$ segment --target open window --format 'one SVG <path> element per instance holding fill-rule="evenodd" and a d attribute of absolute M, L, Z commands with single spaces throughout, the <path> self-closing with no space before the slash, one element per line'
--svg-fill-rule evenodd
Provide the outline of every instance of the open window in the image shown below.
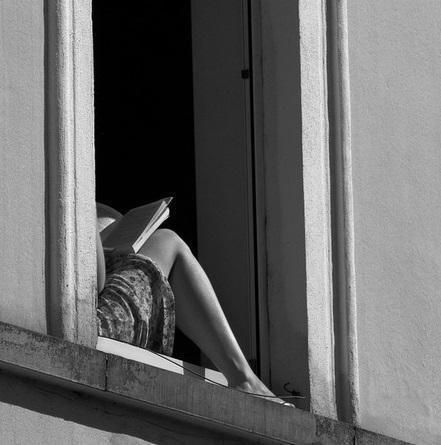
<path fill-rule="evenodd" d="M 309 398 L 299 43 L 296 33 L 282 23 L 273 23 L 272 11 L 298 25 L 298 13 L 295 5 L 266 12 L 264 3 L 243 0 L 185 0 L 178 3 L 140 3 L 123 9 L 119 1 L 93 2 L 97 199 L 123 212 L 131 208 L 171 194 L 176 197 L 167 226 L 177 231 L 190 246 L 209 275 L 230 324 L 250 364 L 267 384 L 280 394 L 285 386 Z M 188 362 L 211 366 L 194 345 L 178 332 L 175 356 Z M 275 52 L 273 39 L 286 45 Z M 270 29 L 282 24 L 283 33 Z M 283 62 L 283 53 L 294 56 Z"/>
<path fill-rule="evenodd" d="M 256 288 L 255 227 L 254 155 L 250 87 L 250 53 L 247 2 L 237 1 L 220 2 L 138 3 L 135 8 L 123 7 L 118 1 L 94 2 L 93 7 L 95 84 L 95 136 L 97 187 L 97 200 L 124 212 L 133 207 L 170 195 L 175 197 L 170 220 L 165 224 L 179 233 L 194 251 L 212 281 L 228 319 L 250 363 L 257 369 L 259 352 Z M 176 356 L 193 363 L 201 362 L 198 350 L 178 332 L 175 350 Z"/>
<path fill-rule="evenodd" d="M 212 281 L 228 319 L 249 361 L 256 370 L 261 367 L 259 331 L 257 283 L 255 162 L 251 86 L 251 52 L 248 5 L 246 1 L 209 2 L 197 1 L 138 3 L 133 7 L 122 7 L 118 1 L 93 1 L 95 87 L 95 138 L 97 185 L 97 200 L 124 212 L 133 207 L 170 195 L 175 197 L 170 220 L 165 224 L 179 233 L 194 251 Z M 200 363 L 199 351 L 178 332 L 174 355 L 189 362 Z M 202 364 L 208 361 L 202 356 Z"/>
<path fill-rule="evenodd" d="M 329 251 L 329 197 L 326 134 L 326 104 L 323 10 L 318 3 L 293 2 L 192 0 L 171 5 L 138 3 L 131 9 L 112 2 L 95 2 L 103 12 L 101 26 L 110 30 L 98 46 L 95 32 L 95 71 L 97 198 L 121 211 L 171 193 L 177 197 L 170 223 L 192 247 L 210 276 L 235 332 L 249 359 L 276 392 L 281 393 L 285 384 L 311 399 L 311 405 L 322 414 L 333 413 L 332 316 L 328 310 L 332 300 Z M 79 99 L 90 105 L 91 91 L 84 87 L 85 70 L 73 70 L 71 81 L 73 93 L 67 88 L 66 102 L 53 102 L 59 117 L 73 110 L 76 135 L 72 144 L 84 143 L 84 154 L 93 155 L 92 136 L 81 132 L 90 123 L 79 108 Z M 75 202 L 87 204 L 88 219 L 75 226 L 75 218 L 83 214 L 81 206 L 71 213 L 68 225 L 56 225 L 62 230 L 74 226 L 84 235 L 93 233 L 91 186 L 94 178 L 81 176 L 84 159 L 77 150 L 77 169 L 68 185 Z M 65 32 L 64 39 L 54 38 L 54 42 L 66 43 L 68 51 L 51 50 L 52 57 L 68 57 L 69 63 L 56 59 L 63 69 L 91 66 L 90 41 L 72 32 Z M 54 20 L 65 19 L 63 30 L 75 23 L 77 32 L 92 14 L 74 2 L 73 11 L 63 3 L 64 15 L 55 15 Z M 94 270 L 80 264 L 81 252 L 75 252 L 76 267 L 68 257 L 65 263 L 76 273 L 65 276 L 88 288 Z M 73 314 L 90 295 L 84 289 L 73 298 L 62 295 L 61 301 L 73 304 Z M 183 349 L 187 361 L 198 362 L 200 353 L 187 344 Z M 83 239 L 88 260 L 93 260 L 93 242 L 88 244 Z M 78 322 L 94 316 L 90 303 Z M 70 120 L 61 121 L 60 128 L 72 129 Z M 62 94 L 66 78 L 60 75 L 58 80 Z M 100 21 L 96 8 L 92 15 L 96 26 Z M 60 252 L 72 253 L 71 246 L 61 246 Z M 300 47 L 299 30 L 305 44 Z M 80 325 L 72 323 L 72 333 Z"/>
<path fill-rule="evenodd" d="M 95 88 L 95 145 L 96 159 L 97 201 L 102 202 L 124 213 L 132 208 L 168 196 L 174 196 L 170 218 L 164 225 L 174 229 L 197 252 L 195 177 L 193 130 L 193 110 L 190 2 L 136 2 L 130 7 L 121 5 L 119 1 L 93 1 Z M 192 363 L 200 363 L 199 350 L 182 335 L 177 334 L 175 348 L 176 356 Z"/>

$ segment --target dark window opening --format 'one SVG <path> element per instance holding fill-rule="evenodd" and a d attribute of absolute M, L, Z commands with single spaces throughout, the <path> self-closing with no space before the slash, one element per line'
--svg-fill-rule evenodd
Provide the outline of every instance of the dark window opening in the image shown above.
<path fill-rule="evenodd" d="M 148 2 L 136 0 L 123 4 L 115 0 L 98 1 L 93 0 L 94 63 L 95 77 L 95 129 L 97 200 L 113 207 L 123 213 L 132 208 L 166 196 L 175 196 L 170 219 L 163 225 L 177 231 L 196 254 L 197 247 L 194 135 L 193 124 L 192 50 L 191 45 L 191 14 L 190 1 L 182 0 L 178 2 Z M 192 363 L 200 363 L 200 354 L 198 348 L 178 331 L 175 340 L 175 356 Z"/>
<path fill-rule="evenodd" d="M 115 0 L 95 1 L 93 6 L 95 77 L 97 200 L 111 206 L 124 213 L 131 208 L 170 195 L 175 196 L 170 218 L 165 225 L 176 231 L 191 247 L 210 279 L 233 331 L 245 355 L 257 372 L 260 364 L 260 345 L 266 334 L 259 329 L 259 292 L 257 279 L 258 269 L 256 236 L 255 213 L 256 200 L 254 171 L 255 167 L 252 115 L 252 70 L 250 66 L 249 3 L 245 0 L 184 0 L 173 2 L 151 2 L 133 1 L 123 5 Z M 176 332 L 175 356 L 189 362 L 209 367 L 213 366 L 183 334 Z"/>

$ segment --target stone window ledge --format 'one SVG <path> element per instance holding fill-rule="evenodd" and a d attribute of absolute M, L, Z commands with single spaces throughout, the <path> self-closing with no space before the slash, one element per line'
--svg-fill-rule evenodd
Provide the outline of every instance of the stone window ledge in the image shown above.
<path fill-rule="evenodd" d="M 320 444 L 397 445 L 403 442 L 360 429 L 356 427 L 235 391 L 217 386 L 191 376 L 182 375 L 51 337 L 0 322 L 0 368 L 15 374 L 40 380 L 79 392 L 91 393 L 95 396 L 110 399 L 114 402 L 138 407 L 146 411 L 163 415 L 169 418 L 191 423 L 258 443 L 279 444 Z"/>

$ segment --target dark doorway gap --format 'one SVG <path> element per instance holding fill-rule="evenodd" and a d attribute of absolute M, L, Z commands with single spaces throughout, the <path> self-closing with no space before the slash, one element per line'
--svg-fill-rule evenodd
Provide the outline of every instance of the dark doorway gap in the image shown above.
<path fill-rule="evenodd" d="M 131 208 L 171 195 L 175 197 L 170 219 L 163 225 L 176 231 L 197 254 L 196 206 L 193 107 L 191 23 L 191 0 L 183 0 L 168 2 L 148 2 L 137 0 L 123 3 L 115 0 L 93 0 L 94 69 L 95 73 L 95 129 L 97 201 L 105 203 L 124 213 Z M 195 345 L 178 332 L 175 341 L 175 356 L 193 363 L 200 363 L 200 353 Z"/>

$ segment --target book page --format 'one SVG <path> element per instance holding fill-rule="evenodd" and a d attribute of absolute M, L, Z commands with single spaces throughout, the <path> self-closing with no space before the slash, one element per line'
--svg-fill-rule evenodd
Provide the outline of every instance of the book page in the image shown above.
<path fill-rule="evenodd" d="M 117 248 L 121 250 L 133 250 L 133 246 L 142 237 L 144 243 L 152 232 L 148 231 L 157 221 L 167 208 L 168 204 L 172 198 L 167 198 L 132 209 L 122 217 L 115 228 L 104 241 L 104 247 L 109 248 Z M 145 236 L 147 232 L 149 236 Z"/>

